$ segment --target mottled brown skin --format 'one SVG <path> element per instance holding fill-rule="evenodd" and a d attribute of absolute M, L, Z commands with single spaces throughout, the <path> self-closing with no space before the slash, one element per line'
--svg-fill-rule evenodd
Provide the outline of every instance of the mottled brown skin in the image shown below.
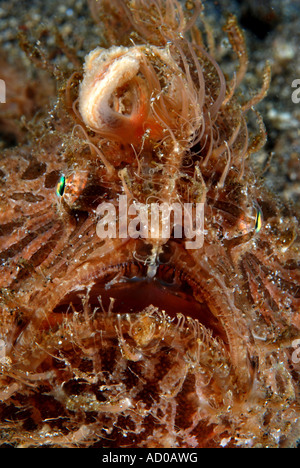
<path fill-rule="evenodd" d="M 125 14 L 124 30 L 132 32 L 136 44 L 148 43 L 163 47 L 171 40 L 171 57 L 186 75 L 190 69 L 190 90 L 200 92 L 195 55 L 199 61 L 205 84 L 205 97 L 201 111 L 206 124 L 201 131 L 185 125 L 192 110 L 187 106 L 176 122 L 170 109 L 170 121 L 159 121 L 165 137 L 138 137 L 128 146 L 114 138 L 95 133 L 85 126 L 75 106 L 82 69 L 61 85 L 59 102 L 46 124 L 47 130 L 24 146 L 2 152 L 0 159 L 0 259 L 0 337 L 6 345 L 0 366 L 0 443 L 23 447 L 48 445 L 56 447 L 271 447 L 294 446 L 299 436 L 299 365 L 292 358 L 294 340 L 300 337 L 300 312 L 299 229 L 295 214 L 265 189 L 249 167 L 246 157 L 259 146 L 262 136 L 252 143 L 248 141 L 243 109 L 234 96 L 226 98 L 215 63 L 203 52 L 199 36 L 193 25 L 193 11 L 175 25 L 170 14 L 165 16 L 165 2 L 147 2 L 161 8 L 165 24 L 158 34 L 156 15 L 141 0 L 133 10 L 126 1 L 117 3 Z M 155 243 L 150 239 L 100 239 L 96 234 L 96 208 L 103 201 L 115 201 L 125 192 L 141 203 L 154 196 L 164 201 L 205 201 L 205 237 L 202 249 L 186 250 L 184 240 L 172 238 Z M 226 23 L 240 61 L 239 78 L 243 68 L 243 37 L 235 24 Z M 68 176 L 63 197 L 56 196 L 56 187 L 61 174 Z M 163 92 L 167 94 L 166 82 L 173 82 L 167 66 L 160 79 Z M 121 13 L 112 8 L 112 19 L 107 41 L 114 41 L 112 26 Z M 178 39 L 178 32 L 191 34 L 193 47 L 185 39 Z M 262 214 L 262 229 L 255 229 L 258 209 Z M 98 3 L 91 2 L 94 16 L 98 15 Z M 105 165 L 94 146 L 100 150 L 109 164 Z M 155 275 L 149 273 L 149 265 L 155 268 Z M 166 5 L 179 8 L 175 1 Z M 174 135 L 181 149 L 174 146 Z M 226 85 L 229 94 L 234 84 Z M 237 127 L 236 139 L 231 135 Z M 160 67 L 156 58 L 153 67 Z"/>

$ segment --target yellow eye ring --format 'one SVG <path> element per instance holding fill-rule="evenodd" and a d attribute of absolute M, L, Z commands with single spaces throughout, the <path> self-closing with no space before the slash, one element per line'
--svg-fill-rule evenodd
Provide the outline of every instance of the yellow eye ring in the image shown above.
<path fill-rule="evenodd" d="M 260 230 L 262 226 L 262 213 L 260 209 L 258 207 L 257 211 L 255 225 L 255 231 L 258 233 Z"/>

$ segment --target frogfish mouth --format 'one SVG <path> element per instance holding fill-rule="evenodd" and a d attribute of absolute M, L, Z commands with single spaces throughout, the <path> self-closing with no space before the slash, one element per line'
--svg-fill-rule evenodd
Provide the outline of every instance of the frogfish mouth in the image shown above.
<path fill-rule="evenodd" d="M 213 52 L 212 42 L 207 48 L 196 25 L 203 5 L 195 0 L 186 12 L 177 0 L 123 2 L 90 2 L 92 13 L 100 21 L 102 11 L 108 10 L 106 47 L 96 47 L 70 75 L 61 74 L 57 102 L 44 122 L 37 122 L 37 128 L 26 144 L 8 149 L 0 155 L 0 314 L 0 443 L 20 447 L 270 447 L 295 446 L 299 437 L 300 307 L 299 230 L 295 213 L 266 190 L 249 165 L 249 154 L 259 150 L 266 138 L 262 119 L 252 107 L 264 97 L 270 81 L 270 65 L 265 67 L 259 92 L 243 103 L 235 95 L 246 71 L 247 55 L 243 36 L 234 16 L 229 16 L 224 28 L 237 59 L 237 69 L 232 79 L 225 77 Z M 252 137 L 246 123 L 254 113 L 258 133 Z M 121 18 L 126 32 L 116 37 L 114 26 Z M 209 38 L 213 34 L 201 12 L 202 24 Z"/>

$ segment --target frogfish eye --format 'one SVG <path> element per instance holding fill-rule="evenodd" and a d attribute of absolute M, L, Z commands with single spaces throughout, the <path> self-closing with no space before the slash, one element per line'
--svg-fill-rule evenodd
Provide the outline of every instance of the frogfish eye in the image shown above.
<path fill-rule="evenodd" d="M 66 182 L 66 179 L 64 175 L 61 175 L 61 176 L 57 185 L 56 192 L 57 196 L 62 197 L 64 194 Z"/>
<path fill-rule="evenodd" d="M 258 233 L 260 230 L 262 226 L 262 210 L 261 212 L 260 208 L 257 208 L 256 218 L 255 225 L 255 231 Z"/>

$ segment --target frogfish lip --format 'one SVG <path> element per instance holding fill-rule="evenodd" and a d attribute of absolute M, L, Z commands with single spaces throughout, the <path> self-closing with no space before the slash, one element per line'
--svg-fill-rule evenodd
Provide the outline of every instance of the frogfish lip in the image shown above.
<path fill-rule="evenodd" d="M 213 314 L 202 292 L 199 284 L 186 272 L 171 264 L 158 266 L 154 278 L 148 278 L 147 273 L 147 265 L 137 261 L 129 261 L 121 264 L 112 265 L 108 271 L 100 271 L 87 286 L 85 282 L 82 286 L 78 285 L 63 296 L 53 309 L 51 324 L 55 322 L 59 323 L 70 314 L 83 312 L 83 297 L 87 297 L 90 312 L 98 310 L 110 311 L 114 314 L 138 314 L 146 309 L 150 305 L 167 314 L 172 321 L 180 316 L 188 317 L 201 323 L 202 326 L 209 330 L 213 337 L 218 337 L 227 345 L 226 332 L 219 318 Z"/>

